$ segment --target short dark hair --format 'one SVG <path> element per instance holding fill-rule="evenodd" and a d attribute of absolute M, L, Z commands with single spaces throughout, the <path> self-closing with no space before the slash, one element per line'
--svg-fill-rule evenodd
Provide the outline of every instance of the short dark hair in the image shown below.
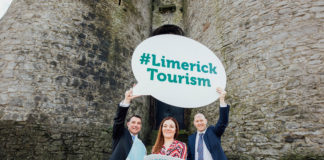
<path fill-rule="evenodd" d="M 131 118 L 135 117 L 140 119 L 141 121 L 142 119 L 142 117 L 138 115 L 133 115 L 127 119 L 127 123 L 128 122 L 132 119 Z"/>
<path fill-rule="evenodd" d="M 152 36 L 160 35 L 165 34 L 172 34 L 184 36 L 184 31 L 179 27 L 175 25 L 169 24 L 165 24 L 167 25 L 163 25 L 159 27 L 152 32 Z"/>

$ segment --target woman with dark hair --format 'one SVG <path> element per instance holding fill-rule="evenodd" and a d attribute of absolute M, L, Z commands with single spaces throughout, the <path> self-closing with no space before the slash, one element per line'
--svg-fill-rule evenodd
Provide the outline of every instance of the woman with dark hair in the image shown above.
<path fill-rule="evenodd" d="M 178 158 L 182 159 L 186 159 L 187 155 L 187 147 L 185 143 L 178 141 L 175 139 L 178 135 L 179 131 L 179 127 L 178 123 L 176 119 L 172 117 L 167 117 L 162 120 L 162 121 L 160 125 L 157 138 L 152 150 L 153 155 L 154 154 L 159 154 Z"/>

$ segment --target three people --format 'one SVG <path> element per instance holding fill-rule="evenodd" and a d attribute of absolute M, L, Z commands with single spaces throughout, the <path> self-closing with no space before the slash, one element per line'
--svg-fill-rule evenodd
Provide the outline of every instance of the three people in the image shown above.
<path fill-rule="evenodd" d="M 152 154 L 158 154 L 165 155 L 182 159 L 195 160 L 225 160 L 227 159 L 221 146 L 221 137 L 228 123 L 229 111 L 230 106 L 225 103 L 225 98 L 226 92 L 219 88 L 216 90 L 220 95 L 220 115 L 217 124 L 207 127 L 207 120 L 203 114 L 199 113 L 194 116 L 194 125 L 198 131 L 188 137 L 188 151 L 186 144 L 176 140 L 179 132 L 179 126 L 177 121 L 172 117 L 167 117 L 163 119 L 160 125 L 157 138 L 152 150 Z M 113 151 L 110 160 L 143 160 L 146 154 L 146 150 L 144 145 L 138 137 L 138 133 L 140 132 L 142 125 L 142 120 L 140 116 L 136 115 L 131 116 L 127 121 L 127 130 L 124 126 L 124 123 L 131 100 L 137 97 L 132 94 L 132 88 L 131 90 L 126 91 L 124 100 L 119 104 L 116 115 L 114 119 L 113 134 Z M 156 29 L 152 34 L 152 36 L 166 34 L 184 35 L 182 29 L 174 25 L 165 25 Z"/>
<path fill-rule="evenodd" d="M 227 159 L 221 146 L 221 138 L 228 124 L 230 106 L 226 104 L 225 99 L 226 92 L 219 88 L 216 89 L 219 94 L 220 104 L 220 113 L 218 122 L 214 125 L 207 127 L 207 120 L 203 114 L 199 113 L 194 116 L 194 125 L 198 131 L 188 137 L 188 150 L 185 143 L 177 140 L 176 139 L 179 133 L 179 125 L 176 119 L 172 117 L 167 117 L 162 120 L 155 143 L 152 150 L 152 154 L 160 154 L 182 159 L 195 160 L 225 160 Z M 142 125 L 142 121 L 140 116 L 136 115 L 131 116 L 127 121 L 127 130 L 124 126 L 124 123 L 131 100 L 137 97 L 132 94 L 132 88 L 131 90 L 126 91 L 124 100 L 119 104 L 114 122 L 113 131 L 113 152 L 110 160 L 142 160 L 146 154 L 146 150 L 144 145 L 138 137 L 138 133 L 140 132 Z"/>

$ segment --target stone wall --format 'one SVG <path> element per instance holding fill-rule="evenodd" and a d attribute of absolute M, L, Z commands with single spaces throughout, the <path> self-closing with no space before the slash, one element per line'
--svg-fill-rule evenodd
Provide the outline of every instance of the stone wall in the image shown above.
<path fill-rule="evenodd" d="M 147 0 L 113 1 L 107 0 L 89 1 L 85 0 L 75 1 L 58 1 L 48 0 L 40 2 L 31 0 L 14 0 L 5 16 L 0 20 L 0 157 L 7 159 L 97 159 L 108 158 L 111 151 L 111 132 L 113 120 L 117 105 L 123 98 L 125 90 L 131 87 L 135 80 L 131 72 L 130 63 L 132 52 L 136 45 L 149 36 L 151 28 L 151 2 Z M 142 115 L 144 121 L 148 121 L 146 99 L 140 97 L 134 104 L 129 112 Z M 141 134 L 144 140 L 149 128 L 145 123 Z"/>
<path fill-rule="evenodd" d="M 324 13 L 324 2 L 319 0 L 258 1 L 252 0 L 209 0 L 203 1 L 185 0 L 185 28 L 188 36 L 204 44 L 214 51 L 224 64 L 228 79 L 227 83 L 228 101 L 232 106 L 230 113 L 230 123 L 222 139 L 223 147 L 229 157 L 237 157 L 241 159 L 276 159 L 288 153 L 294 153 L 302 155 L 323 153 L 324 149 L 324 100 L 324 78 L 323 74 L 324 66 L 323 54 L 324 48 L 324 27 L 323 23 Z M 192 115 L 199 111 L 206 114 L 210 124 L 216 123 L 218 116 L 218 102 L 207 107 L 194 110 Z"/>
<path fill-rule="evenodd" d="M 183 29 L 183 0 L 153 0 L 152 3 L 152 30 L 154 30 L 159 27 L 165 24 L 171 24 L 176 25 L 181 28 Z"/>
<path fill-rule="evenodd" d="M 124 91 L 135 83 L 130 66 L 131 54 L 137 44 L 149 36 L 151 30 L 167 23 L 175 24 L 185 29 L 186 35 L 208 46 L 223 61 L 227 74 L 227 101 L 231 104 L 230 123 L 222 139 L 223 147 L 230 159 L 277 159 L 286 154 L 313 155 L 324 151 L 324 133 L 323 64 L 324 39 L 323 34 L 324 3 L 319 0 L 256 1 L 252 0 L 155 0 L 103 0 L 89 1 L 85 0 L 73 1 L 63 0 L 59 1 L 49 0 L 38 2 L 31 0 L 14 0 L 6 15 L 0 21 L 0 157 L 4 159 L 107 159 L 111 151 L 111 139 L 112 121 L 117 105 L 123 97 Z M 145 140 L 150 130 L 148 115 L 149 106 L 146 98 L 137 99 L 129 112 L 142 115 L 144 124 L 141 136 Z M 197 112 L 204 112 L 211 124 L 217 123 L 218 115 L 218 101 L 207 107 L 192 110 L 191 117 Z"/>

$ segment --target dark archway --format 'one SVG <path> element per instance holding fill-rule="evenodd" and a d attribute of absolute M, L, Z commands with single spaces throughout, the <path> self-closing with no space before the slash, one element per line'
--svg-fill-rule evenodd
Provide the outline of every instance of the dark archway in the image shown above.
<path fill-rule="evenodd" d="M 187 125 L 186 125 L 188 120 L 187 120 L 185 112 L 187 113 L 184 108 L 182 108 L 175 106 L 170 105 L 160 101 L 152 97 L 150 97 L 150 116 L 151 122 L 150 122 L 153 129 L 158 129 L 161 122 L 165 117 L 171 116 L 175 118 L 178 121 L 180 130 L 181 129 L 185 129 Z M 152 36 L 154 36 L 164 34 L 172 34 L 184 36 L 185 35 L 183 30 L 178 26 L 170 24 L 166 24 L 159 27 L 152 32 Z"/>
<path fill-rule="evenodd" d="M 156 99 L 152 97 L 151 98 L 151 108 L 153 112 L 151 112 L 152 119 L 154 119 L 154 121 L 152 124 L 152 125 L 154 129 L 158 129 L 161 122 L 165 117 L 171 116 L 175 118 L 178 121 L 180 130 L 181 129 L 185 129 L 186 128 L 185 121 L 185 109 L 167 104 Z"/>

